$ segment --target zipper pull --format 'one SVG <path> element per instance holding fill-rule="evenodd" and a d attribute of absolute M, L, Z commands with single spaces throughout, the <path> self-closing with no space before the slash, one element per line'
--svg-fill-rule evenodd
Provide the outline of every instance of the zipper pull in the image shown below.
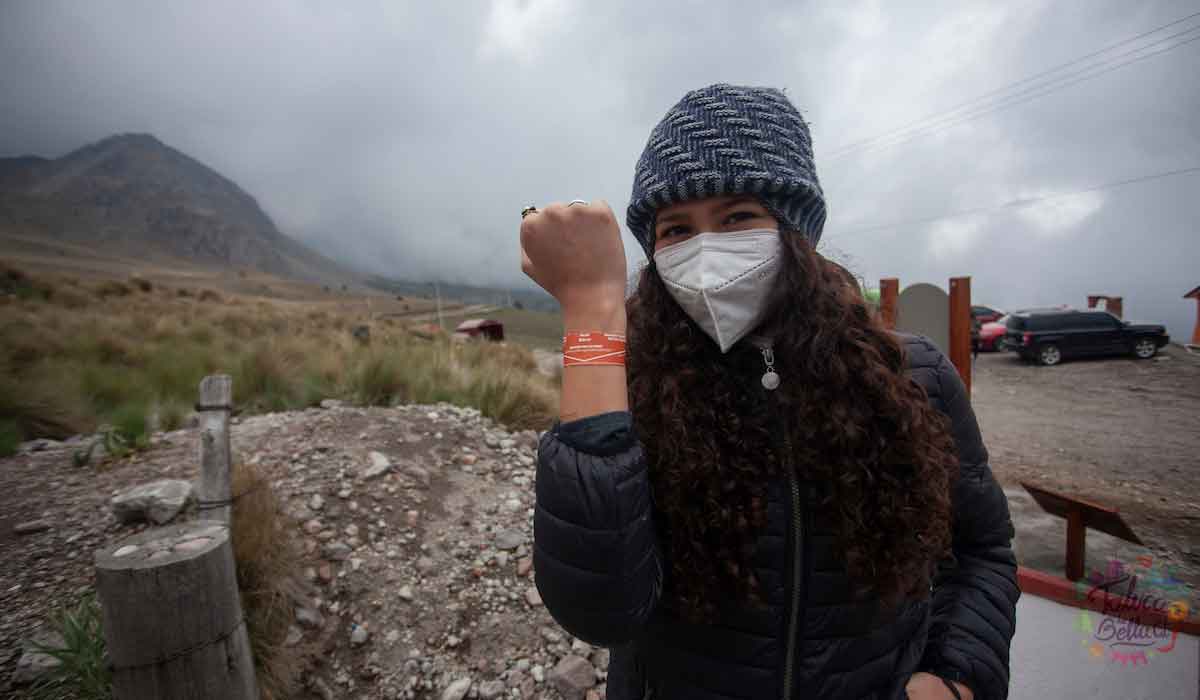
<path fill-rule="evenodd" d="M 777 389 L 781 382 L 779 374 L 775 372 L 773 349 L 770 347 L 766 347 L 761 350 L 766 367 L 766 371 L 761 379 L 762 386 L 769 391 Z"/>

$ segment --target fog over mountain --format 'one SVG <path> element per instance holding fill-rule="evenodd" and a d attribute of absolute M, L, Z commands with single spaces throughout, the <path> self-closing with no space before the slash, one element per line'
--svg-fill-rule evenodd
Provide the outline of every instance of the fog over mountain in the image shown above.
<path fill-rule="evenodd" d="M 877 0 L 801 3 L 767 0 L 721 3 L 548 0 L 473 0 L 451 3 L 177 3 L 0 2 L 0 158 L 27 155 L 55 158 L 116 133 L 149 133 L 241 185 L 284 233 L 376 274 L 492 285 L 528 285 L 519 271 L 516 231 L 522 205 L 577 198 L 609 200 L 623 221 L 634 163 L 653 125 L 686 90 L 719 81 L 784 87 L 812 124 L 817 163 L 828 200 L 827 250 L 869 281 L 892 275 L 907 283 L 971 274 L 976 300 L 1006 308 L 1057 303 L 1084 304 L 1087 293 L 1124 295 L 1127 317 L 1165 320 L 1177 340 L 1190 335 L 1195 303 L 1179 297 L 1200 283 L 1200 172 L 1141 178 L 1200 167 L 1200 45 L 1197 18 L 1170 25 L 1199 9 L 1186 0 L 1125 3 L 1108 0 L 920 3 L 920 8 Z M 1037 81 L 999 90 L 1076 60 L 1074 76 L 1039 91 Z M 1089 55 L 1144 33 L 1143 38 L 1087 59 Z M 627 237 L 631 267 L 643 257 Z"/>

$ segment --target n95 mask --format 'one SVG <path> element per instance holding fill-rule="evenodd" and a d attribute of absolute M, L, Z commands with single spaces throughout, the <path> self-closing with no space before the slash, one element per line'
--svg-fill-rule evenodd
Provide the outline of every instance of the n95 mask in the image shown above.
<path fill-rule="evenodd" d="M 653 257 L 660 276 L 672 296 L 686 313 L 717 343 L 723 354 L 759 324 L 768 298 L 777 278 L 781 262 L 781 233 L 773 229 L 753 229 L 727 233 L 705 232 L 657 251 Z"/>

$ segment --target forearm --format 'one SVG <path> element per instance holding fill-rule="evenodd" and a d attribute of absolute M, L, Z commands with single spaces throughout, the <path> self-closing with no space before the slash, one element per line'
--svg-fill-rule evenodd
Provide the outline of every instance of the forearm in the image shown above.
<path fill-rule="evenodd" d="M 624 366 L 601 365 L 597 366 L 577 366 L 564 366 L 560 404 L 560 421 L 567 422 L 608 412 L 628 410 L 627 376 Z M 590 304 L 564 308 L 564 330 L 568 332 L 594 331 L 625 335 L 627 325 L 624 306 L 618 304 L 600 305 Z"/>

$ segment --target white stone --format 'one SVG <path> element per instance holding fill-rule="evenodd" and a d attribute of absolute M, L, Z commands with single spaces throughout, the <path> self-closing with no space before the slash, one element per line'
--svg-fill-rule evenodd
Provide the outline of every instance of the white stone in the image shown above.
<path fill-rule="evenodd" d="M 368 454 L 371 464 L 364 472 L 363 478 L 369 480 L 377 478 L 388 472 L 391 468 L 390 460 L 380 452 L 373 451 Z"/>
<path fill-rule="evenodd" d="M 193 496 L 194 487 L 190 481 L 166 479 L 137 486 L 119 494 L 110 501 L 113 513 L 120 522 L 135 522 L 141 520 L 149 520 L 159 525 L 166 524 L 176 517 Z"/>
<path fill-rule="evenodd" d="M 471 686 L 472 681 L 470 677 L 454 680 L 443 692 L 441 696 L 441 700 L 463 700 Z"/>

